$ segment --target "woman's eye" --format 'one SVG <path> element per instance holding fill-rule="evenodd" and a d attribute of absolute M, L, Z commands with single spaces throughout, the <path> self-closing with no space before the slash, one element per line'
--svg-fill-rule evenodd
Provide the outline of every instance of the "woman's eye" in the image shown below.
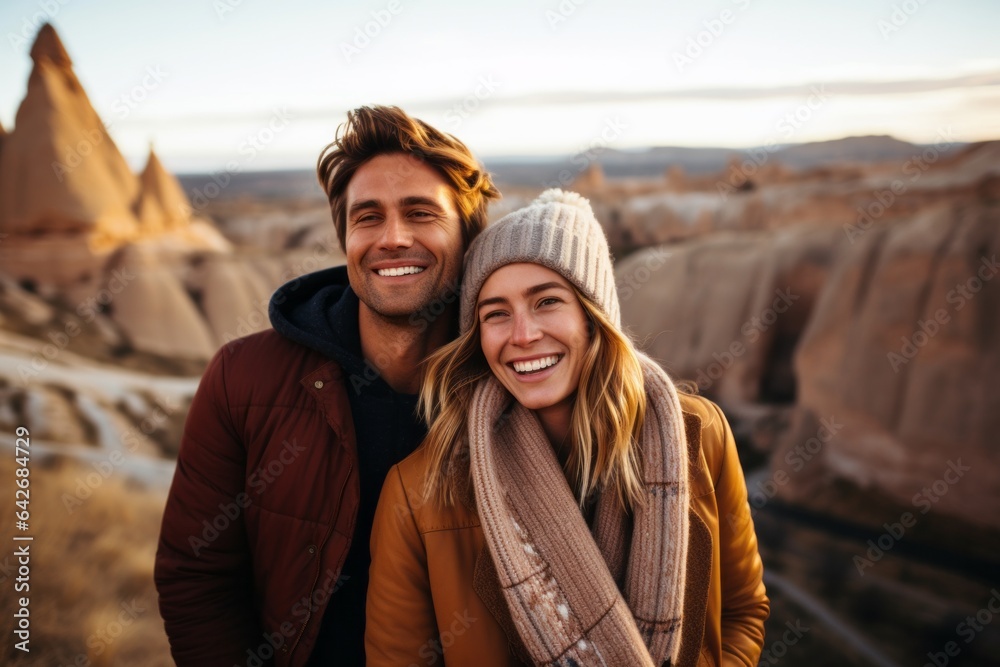
<path fill-rule="evenodd" d="M 547 297 L 540 300 L 539 305 L 540 306 L 550 305 L 554 304 L 561 303 L 561 300 L 556 297 Z"/>
<path fill-rule="evenodd" d="M 482 316 L 482 321 L 485 322 L 491 319 L 496 319 L 504 315 L 504 311 L 491 311 L 486 313 Z"/>

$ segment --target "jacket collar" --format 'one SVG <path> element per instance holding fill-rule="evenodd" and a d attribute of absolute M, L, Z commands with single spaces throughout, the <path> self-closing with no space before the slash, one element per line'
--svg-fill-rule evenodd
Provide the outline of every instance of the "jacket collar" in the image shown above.
<path fill-rule="evenodd" d="M 704 519 L 696 512 L 693 503 L 689 510 L 689 537 L 684 597 L 684 617 L 680 651 L 677 665 L 682 666 L 693 666 L 698 663 L 705 627 L 713 562 L 713 550 L 712 534 Z M 685 428 L 689 452 L 689 481 L 692 501 L 703 494 L 706 488 L 710 493 L 712 486 L 701 444 L 702 422 L 700 416 L 684 412 Z"/>

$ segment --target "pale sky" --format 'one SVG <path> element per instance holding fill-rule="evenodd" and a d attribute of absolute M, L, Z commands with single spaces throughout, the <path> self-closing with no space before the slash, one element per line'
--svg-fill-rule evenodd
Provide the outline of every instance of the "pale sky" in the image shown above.
<path fill-rule="evenodd" d="M 311 167 L 349 108 L 370 103 L 395 104 L 464 140 L 478 156 L 571 155 L 594 147 L 701 146 L 743 147 L 833 139 L 851 135 L 890 134 L 904 140 L 928 143 L 945 132 L 961 141 L 1000 139 L 1000 2 L 993 0 L 846 0 L 832 4 L 785 0 L 710 0 L 677 2 L 634 0 L 512 0 L 502 3 L 390 0 L 359 2 L 308 0 L 177 0 L 169 3 L 114 0 L 4 0 L 0 7 L 0 122 L 10 130 L 32 66 L 28 53 L 39 24 L 49 20 L 58 30 L 90 99 L 130 163 L 139 169 L 151 141 L 167 167 L 175 171 L 211 171 L 236 160 L 244 170 Z"/>

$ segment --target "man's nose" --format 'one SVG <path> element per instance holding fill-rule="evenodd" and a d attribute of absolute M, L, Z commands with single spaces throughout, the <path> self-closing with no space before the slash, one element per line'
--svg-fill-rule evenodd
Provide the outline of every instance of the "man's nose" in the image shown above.
<path fill-rule="evenodd" d="M 380 241 L 380 246 L 385 249 L 391 249 L 406 248 L 412 246 L 413 241 L 412 237 L 412 233 L 405 219 L 400 215 L 391 211 L 387 216 L 383 226 L 383 231 Z"/>

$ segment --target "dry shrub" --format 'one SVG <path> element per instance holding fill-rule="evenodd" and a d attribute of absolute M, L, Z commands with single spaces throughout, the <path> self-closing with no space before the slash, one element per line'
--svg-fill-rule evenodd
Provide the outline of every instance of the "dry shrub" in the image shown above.
<path fill-rule="evenodd" d="M 157 605 L 157 597 L 152 579 L 154 555 L 165 499 L 166 489 L 145 489 L 124 479 L 127 474 L 118 469 L 70 512 L 62 494 L 73 494 L 79 482 L 95 470 L 91 465 L 69 460 L 32 458 L 30 466 L 30 529 L 26 532 L 14 531 L 14 453 L 5 447 L 0 456 L 0 496 L 7 507 L 0 508 L 0 618 L 11 619 L 21 593 L 15 592 L 18 564 L 13 552 L 17 544 L 30 544 L 30 654 L 15 649 L 16 638 L 7 630 L 0 637 L 0 663 L 15 665 L 42 665 L 54 667 L 171 666 L 172 662 Z M 14 532 L 35 537 L 31 543 L 14 543 L 11 538 Z"/>

